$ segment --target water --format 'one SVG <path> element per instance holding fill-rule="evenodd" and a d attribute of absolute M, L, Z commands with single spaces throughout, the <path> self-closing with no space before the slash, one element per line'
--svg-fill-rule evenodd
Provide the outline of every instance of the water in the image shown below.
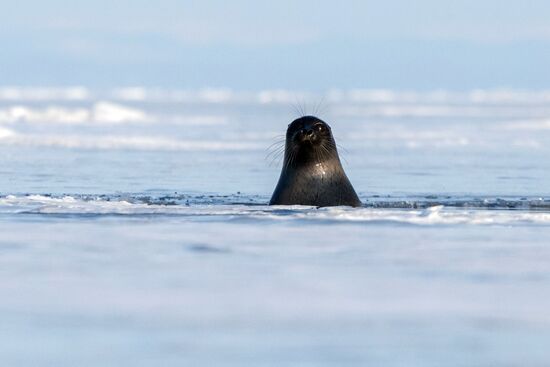
<path fill-rule="evenodd" d="M 180 90 L 129 88 L 108 90 L 0 87 L 0 326 L 0 358 L 6 366 L 118 366 L 122 365 L 347 366 L 373 365 L 396 366 L 547 366 L 550 359 L 550 270 L 550 186 L 550 92 L 505 90 L 458 92 L 329 91 L 323 95 L 296 91 L 238 92 L 224 89 Z M 332 126 L 349 176 L 364 204 L 363 208 L 270 207 L 266 205 L 278 178 L 281 162 L 267 158 L 269 145 L 279 140 L 289 122 L 296 116 L 293 106 L 315 110 Z"/>

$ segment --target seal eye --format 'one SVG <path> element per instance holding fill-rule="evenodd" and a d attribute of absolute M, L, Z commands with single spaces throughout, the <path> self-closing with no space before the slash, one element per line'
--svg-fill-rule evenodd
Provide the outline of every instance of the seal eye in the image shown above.
<path fill-rule="evenodd" d="M 317 131 L 322 132 L 326 129 L 325 128 L 322 124 L 317 124 L 315 127 Z"/>

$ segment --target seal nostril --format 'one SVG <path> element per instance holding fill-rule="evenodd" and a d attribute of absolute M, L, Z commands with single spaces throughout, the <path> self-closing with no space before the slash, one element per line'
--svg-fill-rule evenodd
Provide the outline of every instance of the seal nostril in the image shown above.
<path fill-rule="evenodd" d="M 311 136 L 313 135 L 313 131 L 312 129 L 308 129 L 306 133 L 307 136 Z"/>

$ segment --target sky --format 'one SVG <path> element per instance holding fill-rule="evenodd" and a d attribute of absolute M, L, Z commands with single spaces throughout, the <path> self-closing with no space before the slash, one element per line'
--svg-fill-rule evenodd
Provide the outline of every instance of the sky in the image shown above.
<path fill-rule="evenodd" d="M 0 0 L 0 85 L 46 86 L 83 85 L 94 87 L 125 86 L 148 86 L 181 88 L 224 87 L 239 89 L 289 88 L 307 90 L 325 90 L 331 88 L 384 88 L 416 90 L 494 88 L 545 89 L 550 87 L 550 21 L 550 1 L 464 0 L 308 1 L 279 0 L 267 2 L 240 0 L 225 1 L 125 0 L 64 1 L 58 0 Z"/>

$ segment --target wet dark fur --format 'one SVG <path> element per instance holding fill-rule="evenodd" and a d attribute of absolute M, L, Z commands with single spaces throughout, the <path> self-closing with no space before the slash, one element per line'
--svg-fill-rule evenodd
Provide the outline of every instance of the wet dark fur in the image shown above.
<path fill-rule="evenodd" d="M 354 189 L 344 171 L 339 158 L 336 146 L 330 127 L 323 121 L 313 116 L 304 116 L 293 121 L 288 127 L 286 137 L 284 160 L 280 178 L 270 201 L 270 205 L 308 205 L 321 207 L 330 206 L 350 206 L 357 207 L 362 205 Z"/>

